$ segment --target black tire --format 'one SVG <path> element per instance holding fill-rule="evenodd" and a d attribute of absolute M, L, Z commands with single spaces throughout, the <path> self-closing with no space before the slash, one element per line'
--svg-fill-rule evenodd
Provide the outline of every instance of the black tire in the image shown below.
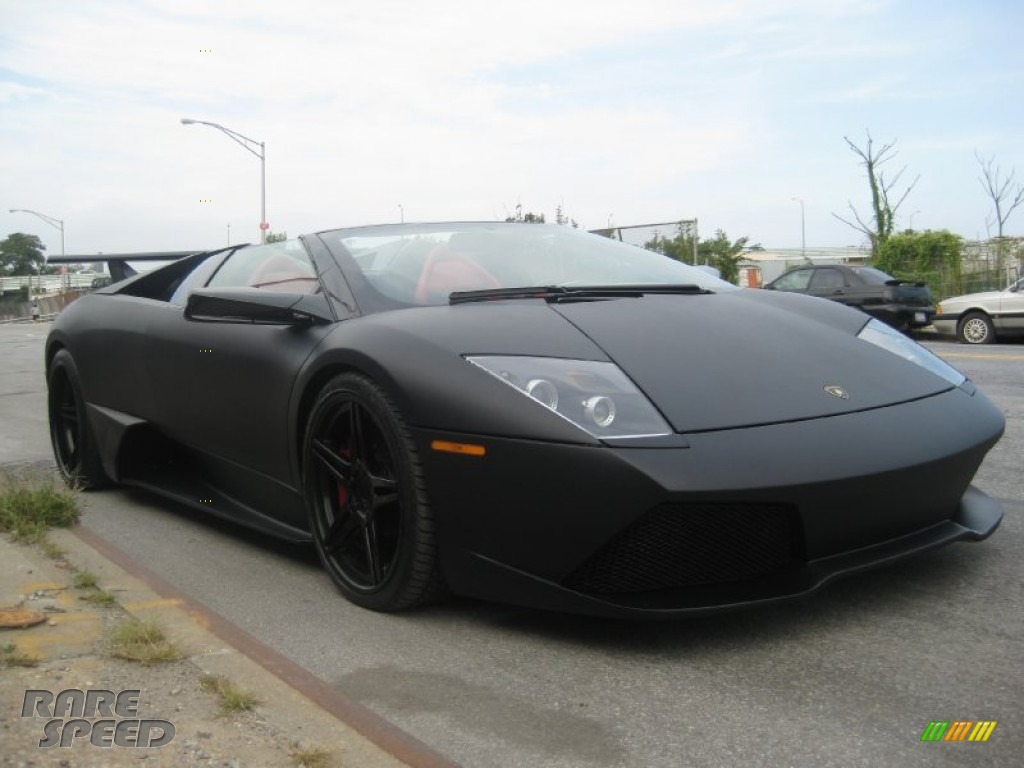
<path fill-rule="evenodd" d="M 981 312 L 970 312 L 959 321 L 957 328 L 957 336 L 960 343 L 973 344 L 990 344 L 995 342 L 996 338 L 994 327 L 989 317 Z"/>
<path fill-rule="evenodd" d="M 61 349 L 55 355 L 50 365 L 47 378 L 48 392 L 48 410 L 51 441 L 57 466 L 65 481 L 71 486 L 86 489 L 101 488 L 110 482 L 103 469 L 99 451 L 88 420 L 78 372 L 71 355 L 66 349 Z"/>
<path fill-rule="evenodd" d="M 428 501 L 418 454 L 408 429 L 392 400 L 374 383 L 361 375 L 346 373 L 332 378 L 319 394 L 308 419 L 303 452 L 305 499 L 316 549 L 329 575 L 347 600 L 374 611 L 397 611 L 425 604 L 439 598 L 445 591 L 438 562 L 434 523 Z"/>

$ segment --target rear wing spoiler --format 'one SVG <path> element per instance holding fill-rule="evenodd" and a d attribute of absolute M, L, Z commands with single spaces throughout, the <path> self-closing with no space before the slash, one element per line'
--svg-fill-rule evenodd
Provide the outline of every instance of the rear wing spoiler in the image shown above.
<path fill-rule="evenodd" d="M 100 261 L 105 261 L 113 281 L 118 282 L 138 273 L 126 262 L 133 261 L 173 261 L 193 255 L 202 251 L 166 251 L 164 252 L 147 252 L 131 253 L 67 255 L 47 258 L 47 264 L 57 264 L 84 263 Z"/>
<path fill-rule="evenodd" d="M 238 249 L 248 244 L 241 245 L 207 251 L 198 250 L 184 251 L 140 252 L 136 253 L 101 254 L 66 255 L 57 257 L 47 257 L 47 264 L 57 264 L 84 263 L 100 261 L 105 261 L 113 282 L 119 282 L 138 273 L 127 262 L 134 261 L 174 261 L 202 253 L 212 254 L 233 248 Z"/>

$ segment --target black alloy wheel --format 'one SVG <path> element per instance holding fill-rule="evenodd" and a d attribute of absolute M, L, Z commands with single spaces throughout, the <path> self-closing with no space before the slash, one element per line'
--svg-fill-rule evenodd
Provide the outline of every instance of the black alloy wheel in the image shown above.
<path fill-rule="evenodd" d="M 322 562 L 336 585 L 350 601 L 374 611 L 397 611 L 431 601 L 443 591 L 436 555 L 433 520 L 427 500 L 416 448 L 394 404 L 378 386 L 360 375 L 346 373 L 334 377 L 318 395 L 309 417 L 304 446 L 305 495 L 314 541 Z"/>
<path fill-rule="evenodd" d="M 53 357 L 48 374 L 48 407 L 51 441 L 58 468 L 66 482 L 70 485 L 86 489 L 101 487 L 108 482 L 87 418 L 77 369 L 69 352 L 62 349 Z"/>

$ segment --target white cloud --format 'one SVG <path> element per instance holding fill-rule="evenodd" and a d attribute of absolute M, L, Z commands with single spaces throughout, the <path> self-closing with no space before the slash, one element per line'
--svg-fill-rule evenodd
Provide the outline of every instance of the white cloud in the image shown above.
<path fill-rule="evenodd" d="M 1022 67 L 988 61 L 986 67 L 943 69 L 944 56 L 928 45 L 925 23 L 897 5 L 881 2 L 616 0 L 527 1 L 503 7 L 471 0 L 377 0 L 373 3 L 80 0 L 74 4 L 37 0 L 14 7 L 0 33 L 0 175 L 11 182 L 0 209 L 29 206 L 69 220 L 69 247 L 90 250 L 197 247 L 220 241 L 228 223 L 249 238 L 258 217 L 259 163 L 210 127 L 179 125 L 181 116 L 217 122 L 267 144 L 269 220 L 292 233 L 339 224 L 395 219 L 401 203 L 408 219 L 500 217 L 517 203 L 552 216 L 557 203 L 588 225 L 694 215 L 708 224 L 770 244 L 796 237 L 778 213 L 795 193 L 815 202 L 820 219 L 807 224 L 828 245 L 851 238 L 827 213 L 861 196 L 856 164 L 841 139 L 869 127 L 880 137 L 899 135 L 912 172 L 961 184 L 928 168 L 954 144 L 989 136 L 992 152 L 1006 149 L 1021 110 L 1006 99 L 1007 84 L 1019 82 Z M 967 94 L 950 85 L 970 81 L 990 89 Z M 931 199 L 954 198 L 956 190 L 937 190 Z M 25 229 L 30 223 L 18 218 L 2 226 Z"/>

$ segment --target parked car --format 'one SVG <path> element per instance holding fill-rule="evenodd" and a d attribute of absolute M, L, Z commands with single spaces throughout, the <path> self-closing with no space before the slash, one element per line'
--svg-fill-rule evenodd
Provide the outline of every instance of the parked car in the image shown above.
<path fill-rule="evenodd" d="M 1000 291 L 982 292 L 948 298 L 940 301 L 933 323 L 938 331 L 949 334 L 955 333 L 961 343 L 976 344 L 994 343 L 999 336 L 1024 336 L 1024 276 Z"/>
<path fill-rule="evenodd" d="M 114 483 L 158 492 L 200 511 L 315 547 L 339 590 L 358 606 L 389 611 L 416 606 L 451 592 L 513 603 L 611 616 L 672 616 L 808 594 L 837 577 L 956 541 L 979 541 L 994 532 L 1003 515 L 1001 504 L 971 485 L 972 476 L 1004 430 L 1004 415 L 961 373 L 901 333 L 839 304 L 786 293 L 745 290 L 660 254 L 564 226 L 514 223 L 438 223 L 346 228 L 308 234 L 299 239 L 195 254 L 80 297 L 59 314 L 46 343 L 49 420 L 57 465 L 68 481 L 85 487 Z"/>
<path fill-rule="evenodd" d="M 924 283 L 899 279 L 873 267 L 837 265 L 801 267 L 791 270 L 765 286 L 765 289 L 802 293 L 832 300 L 860 310 L 903 332 L 929 325 L 935 312 L 930 290 Z"/>

